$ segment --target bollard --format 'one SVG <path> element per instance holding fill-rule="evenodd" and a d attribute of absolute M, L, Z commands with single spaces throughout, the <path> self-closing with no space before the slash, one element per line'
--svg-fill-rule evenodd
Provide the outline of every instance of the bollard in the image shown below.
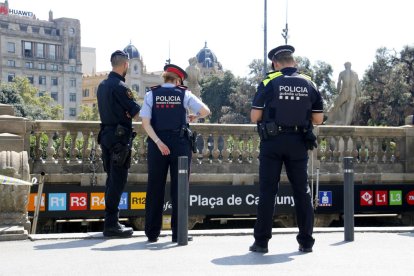
<path fill-rule="evenodd" d="M 31 230 L 31 234 L 36 234 L 37 223 L 40 209 L 41 205 L 43 188 L 44 184 L 44 179 L 45 173 L 43 172 L 41 172 L 40 180 L 39 180 L 37 197 L 35 209 L 34 213 L 32 229 Z"/>
<path fill-rule="evenodd" d="M 188 245 L 188 204 L 189 196 L 188 173 L 188 156 L 180 156 L 178 159 L 178 200 L 177 205 L 178 203 L 177 226 L 177 245 Z"/>
<path fill-rule="evenodd" d="M 343 162 L 344 166 L 344 235 L 345 241 L 354 241 L 354 170 L 353 157 L 345 157 Z"/>

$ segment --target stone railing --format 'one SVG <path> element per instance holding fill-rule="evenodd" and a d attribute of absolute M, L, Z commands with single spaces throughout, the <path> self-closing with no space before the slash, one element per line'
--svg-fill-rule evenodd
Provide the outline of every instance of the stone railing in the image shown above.
<path fill-rule="evenodd" d="M 356 158 L 355 171 L 362 173 L 414 173 L 414 158 L 408 153 L 414 149 L 414 130 L 413 126 L 397 127 L 366 127 L 344 126 L 320 126 L 315 128 L 318 138 L 319 148 L 312 154 L 315 166 L 319 166 L 322 174 L 342 173 L 342 157 L 347 156 L 352 156 Z M 31 159 L 32 173 L 43 171 L 54 173 L 78 174 L 96 172 L 102 174 L 101 151 L 96 141 L 99 126 L 99 122 L 61 121 L 35 121 L 33 126 L 30 155 Z M 197 153 L 193 154 L 192 161 L 192 172 L 196 174 L 258 174 L 259 141 L 255 125 L 215 124 L 193 124 L 192 129 L 198 133 L 197 144 Z M 134 128 L 137 133 L 134 143 L 130 173 L 145 174 L 147 170 L 146 164 L 147 152 L 146 141 L 147 137 L 140 123 L 134 123 Z"/>

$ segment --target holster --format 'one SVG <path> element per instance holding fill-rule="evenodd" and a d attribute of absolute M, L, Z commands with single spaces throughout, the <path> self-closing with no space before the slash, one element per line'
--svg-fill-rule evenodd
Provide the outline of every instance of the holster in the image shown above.
<path fill-rule="evenodd" d="M 118 143 L 112 148 L 111 161 L 115 167 L 121 167 L 125 166 L 127 168 L 131 167 L 130 166 L 131 151 L 127 145 L 124 145 L 120 143 Z"/>
<path fill-rule="evenodd" d="M 264 140 L 268 139 L 267 130 L 266 132 L 265 124 L 261 123 L 258 123 L 257 125 L 257 129 L 259 136 L 262 139 L 260 140 Z"/>
<path fill-rule="evenodd" d="M 192 131 L 191 130 L 188 126 L 189 125 L 183 125 L 180 130 L 180 138 L 186 137 L 190 142 L 192 152 L 195 153 L 197 152 L 196 143 L 197 133 Z"/>
<path fill-rule="evenodd" d="M 316 142 L 317 138 L 314 134 L 312 130 L 313 130 L 313 125 L 311 124 L 309 125 L 311 126 L 304 130 L 304 137 L 305 145 L 307 149 L 308 150 L 312 150 L 315 148 L 317 148 L 317 144 Z"/>

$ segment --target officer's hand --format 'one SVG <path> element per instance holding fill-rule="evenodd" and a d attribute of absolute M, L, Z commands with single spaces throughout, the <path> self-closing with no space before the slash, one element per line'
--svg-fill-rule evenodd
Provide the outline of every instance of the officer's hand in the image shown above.
<path fill-rule="evenodd" d="M 156 143 L 157 145 L 159 150 L 161 151 L 162 155 L 169 155 L 170 153 L 170 151 L 168 147 L 160 140 Z"/>
<path fill-rule="evenodd" d="M 199 117 L 195 114 L 190 114 L 187 116 L 190 123 L 195 122 L 196 122 Z"/>

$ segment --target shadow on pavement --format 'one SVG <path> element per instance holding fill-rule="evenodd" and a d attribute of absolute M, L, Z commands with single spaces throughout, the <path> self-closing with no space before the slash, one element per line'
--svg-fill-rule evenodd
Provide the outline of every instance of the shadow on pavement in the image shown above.
<path fill-rule="evenodd" d="M 62 242 L 62 240 L 58 241 L 57 243 L 51 244 L 34 245 L 34 249 L 36 250 L 40 250 L 61 249 L 68 249 L 72 248 L 91 247 L 97 245 L 95 244 L 101 243 L 105 241 L 105 239 L 82 239 L 80 240 L 73 240 L 66 242 Z"/>
<path fill-rule="evenodd" d="M 131 250 L 162 250 L 169 249 L 177 247 L 177 243 L 165 242 L 149 243 L 146 241 L 139 241 L 141 242 L 132 243 L 128 244 L 118 245 L 107 247 L 92 248 L 91 250 L 100 251 L 112 251 Z"/>
<path fill-rule="evenodd" d="M 296 251 L 290 253 L 271 255 L 256 253 L 250 252 L 244 255 L 240 255 L 224 257 L 220 258 L 213 259 L 211 262 L 217 265 L 258 265 L 269 264 L 282 263 L 289 262 L 293 260 L 292 256 L 303 255 L 304 254 Z"/>

